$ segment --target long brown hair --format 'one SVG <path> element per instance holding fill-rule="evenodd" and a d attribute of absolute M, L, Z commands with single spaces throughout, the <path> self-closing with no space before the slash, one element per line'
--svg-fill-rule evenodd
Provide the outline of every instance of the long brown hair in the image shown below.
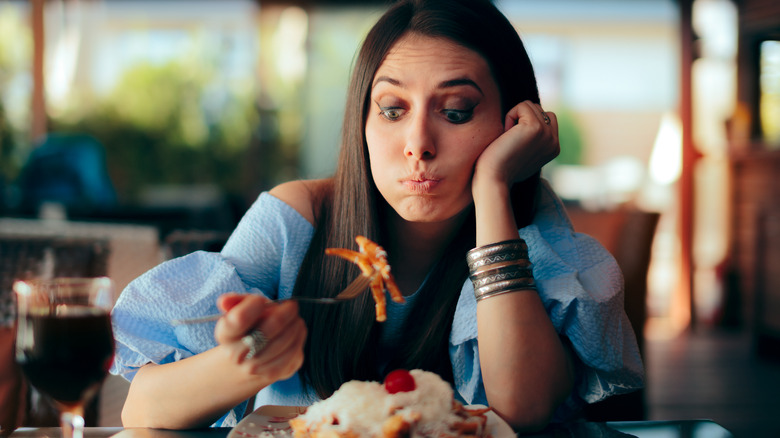
<path fill-rule="evenodd" d="M 363 235 L 381 244 L 388 239 L 382 219 L 382 210 L 390 208 L 378 192 L 372 178 L 364 132 L 372 81 L 382 61 L 391 48 L 404 34 L 412 32 L 428 36 L 446 38 L 479 53 L 486 59 L 501 92 L 503 113 L 523 100 L 539 101 L 533 68 L 518 34 L 501 12 L 489 0 L 402 0 L 391 7 L 368 33 L 356 60 L 350 82 L 342 131 L 342 144 L 336 172 L 332 180 L 317 193 L 316 228 L 312 242 L 298 274 L 294 295 L 334 296 L 358 274 L 356 266 L 341 259 L 324 255 L 325 247 L 355 248 L 354 236 Z M 381 380 L 383 371 L 377 368 L 379 334 L 370 294 L 364 294 L 360 299 L 334 306 L 308 306 L 301 303 L 301 315 L 307 323 L 309 334 L 305 348 L 305 359 L 300 375 L 306 387 L 313 389 L 322 398 L 328 397 L 344 382 L 351 380 Z M 433 371 L 452 382 L 452 370 L 448 353 L 449 332 L 460 291 L 467 276 L 465 252 L 476 244 L 473 210 L 430 275 L 437 281 L 427 282 L 420 292 L 404 331 L 405 338 L 388 367 L 419 368 Z M 525 180 L 512 188 L 513 205 L 518 226 L 530 224 L 539 174 Z"/>

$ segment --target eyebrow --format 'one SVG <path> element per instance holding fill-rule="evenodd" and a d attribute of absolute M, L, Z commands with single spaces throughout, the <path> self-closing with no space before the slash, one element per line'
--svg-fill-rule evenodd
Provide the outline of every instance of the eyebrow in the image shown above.
<path fill-rule="evenodd" d="M 464 77 L 465 78 L 459 78 L 446 81 L 443 82 L 438 85 L 438 88 L 447 88 L 461 86 L 471 86 L 477 90 L 482 94 L 484 94 L 480 87 L 472 80 Z"/>
<path fill-rule="evenodd" d="M 462 86 L 470 86 L 474 88 L 482 94 L 485 94 L 478 85 L 472 80 L 468 78 L 463 77 L 450 80 L 444 81 L 438 84 L 437 88 L 441 89 Z M 381 82 L 387 82 L 395 86 L 403 87 L 403 84 L 398 80 L 388 76 L 378 76 L 372 85 L 375 86 Z"/>

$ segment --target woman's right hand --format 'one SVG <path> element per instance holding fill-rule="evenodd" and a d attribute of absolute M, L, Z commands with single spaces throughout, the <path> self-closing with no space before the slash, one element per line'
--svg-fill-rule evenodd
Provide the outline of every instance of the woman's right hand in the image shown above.
<path fill-rule="evenodd" d="M 270 384 L 293 376 L 303 363 L 303 348 L 307 334 L 305 323 L 299 316 L 297 302 L 273 302 L 262 296 L 230 293 L 220 297 L 217 304 L 224 314 L 217 323 L 214 336 L 219 343 L 217 347 L 181 360 L 159 365 L 150 363 L 141 367 L 132 381 L 122 413 L 122 422 L 125 427 L 138 427 L 170 429 L 188 429 L 208 426 L 229 410 Z M 249 347 L 240 339 L 255 330 L 260 330 L 268 341 L 262 350 L 258 351 L 250 358 L 246 358 Z"/>
<path fill-rule="evenodd" d="M 275 302 L 258 295 L 230 293 L 219 297 L 217 305 L 224 314 L 217 323 L 215 331 L 215 339 L 222 345 L 231 349 L 231 358 L 248 374 L 259 379 L 260 385 L 264 387 L 276 381 L 286 379 L 294 375 L 302 365 L 304 356 L 303 349 L 307 334 L 306 326 L 298 312 L 298 304 L 294 301 Z M 250 349 L 242 340 L 247 334 L 258 329 L 267 340 L 265 346 L 250 358 L 245 357 Z"/>

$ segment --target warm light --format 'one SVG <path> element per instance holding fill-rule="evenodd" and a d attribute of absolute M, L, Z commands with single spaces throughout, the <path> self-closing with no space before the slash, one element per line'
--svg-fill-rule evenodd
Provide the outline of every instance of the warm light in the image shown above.
<path fill-rule="evenodd" d="M 765 139 L 772 149 L 780 148 L 780 41 L 765 41 L 761 43 L 760 54 L 760 90 L 761 95 L 760 100 L 760 117 L 763 134 Z"/>
<path fill-rule="evenodd" d="M 18 295 L 27 296 L 31 295 L 32 291 L 32 290 L 29 284 L 23 281 L 16 281 L 13 286 L 13 289 Z"/>
<path fill-rule="evenodd" d="M 78 68 L 78 64 L 82 42 L 82 6 L 80 1 L 54 4 L 49 12 L 58 20 L 60 34 L 54 42 L 52 48 L 47 54 L 45 79 L 46 81 L 45 88 L 48 100 L 48 109 L 52 112 L 56 113 L 63 110 L 71 93 Z"/>
<path fill-rule="evenodd" d="M 681 124 L 677 116 L 670 113 L 665 113 L 662 117 L 658 133 L 655 140 L 650 159 L 649 166 L 650 179 L 657 184 L 666 185 L 673 183 L 678 179 L 681 173 L 682 157 L 682 133 Z"/>
<path fill-rule="evenodd" d="M 308 30 L 308 15 L 304 10 L 298 7 L 289 7 L 283 11 L 280 17 L 276 38 L 276 42 L 278 50 L 277 57 L 277 70 L 282 78 L 290 78 L 296 80 L 302 78 L 305 73 L 307 65 L 306 58 L 306 41 Z"/>

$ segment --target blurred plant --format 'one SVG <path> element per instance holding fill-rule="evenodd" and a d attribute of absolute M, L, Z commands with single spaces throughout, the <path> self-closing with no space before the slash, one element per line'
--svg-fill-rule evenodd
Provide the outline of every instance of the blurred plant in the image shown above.
<path fill-rule="evenodd" d="M 12 152 L 13 154 L 14 144 L 11 129 L 6 118 L 2 100 L 0 100 L 0 188 L 2 188 L 7 177 L 11 175 L 15 175 L 17 170 L 15 165 L 13 165 Z"/>
<path fill-rule="evenodd" d="M 251 90 L 232 90 L 222 84 L 213 85 L 213 72 L 203 68 L 193 68 L 182 62 L 170 62 L 163 65 L 140 64 L 128 70 L 109 95 L 70 113 L 70 119 L 53 120 L 54 131 L 64 132 L 87 132 L 105 145 L 109 171 L 121 200 L 133 203 L 144 186 L 159 184 L 215 184 L 230 194 L 242 192 L 241 170 L 246 151 L 253 139 L 253 130 L 258 124 L 258 114 L 254 105 L 255 93 Z"/>
<path fill-rule="evenodd" d="M 29 77 L 29 65 L 31 57 L 32 46 L 31 37 L 25 19 L 18 5 L 3 3 L 0 7 L 0 186 L 4 179 L 10 181 L 18 174 L 22 155 L 20 139 L 25 137 L 26 129 L 21 125 L 25 122 L 28 110 L 26 105 L 12 108 L 11 102 L 24 100 L 21 84 Z"/>
<path fill-rule="evenodd" d="M 561 147 L 561 151 L 558 157 L 554 161 L 555 164 L 577 165 L 582 164 L 583 142 L 574 114 L 569 110 L 565 108 L 560 108 L 555 111 L 558 120 L 559 134 L 559 140 Z"/>

